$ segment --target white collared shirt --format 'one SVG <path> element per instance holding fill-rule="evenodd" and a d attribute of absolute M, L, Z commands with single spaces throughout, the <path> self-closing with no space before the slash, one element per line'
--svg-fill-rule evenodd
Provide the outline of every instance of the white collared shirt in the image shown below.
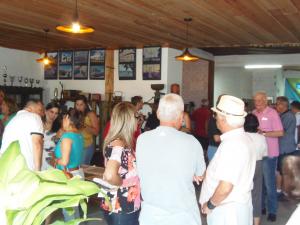
<path fill-rule="evenodd" d="M 234 202 L 245 203 L 251 200 L 251 192 L 253 185 L 253 177 L 255 169 L 256 159 L 256 152 L 253 146 L 253 142 L 244 130 L 243 128 L 238 128 L 225 133 L 220 136 L 221 140 L 221 143 L 214 157 L 207 168 L 206 175 L 203 183 L 199 201 L 201 205 L 202 205 L 210 199 L 214 193 L 220 181 L 225 181 L 233 184 L 233 188 L 230 194 L 222 202 L 222 204 L 230 202 Z"/>

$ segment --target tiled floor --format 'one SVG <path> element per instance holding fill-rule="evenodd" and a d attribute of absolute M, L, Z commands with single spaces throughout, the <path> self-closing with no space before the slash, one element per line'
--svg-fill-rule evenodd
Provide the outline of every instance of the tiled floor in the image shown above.
<path fill-rule="evenodd" d="M 295 201 L 290 200 L 290 201 L 279 202 L 279 205 L 277 217 L 277 221 L 275 222 L 270 222 L 266 220 L 266 216 L 263 216 L 262 219 L 261 225 L 285 225 L 297 205 L 297 202 Z M 97 205 L 90 202 L 89 204 L 88 213 L 88 217 L 91 218 L 103 218 L 101 211 Z M 93 222 L 91 221 L 81 224 L 90 225 L 106 225 L 105 221 L 103 220 L 101 221 L 97 221 Z M 205 218 L 201 218 L 203 219 L 203 225 L 206 225 Z M 56 218 L 61 218 L 61 214 L 57 214 Z"/>

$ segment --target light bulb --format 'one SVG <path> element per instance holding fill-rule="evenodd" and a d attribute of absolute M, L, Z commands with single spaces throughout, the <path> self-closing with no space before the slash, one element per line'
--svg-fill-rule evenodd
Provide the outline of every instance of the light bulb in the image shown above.
<path fill-rule="evenodd" d="M 77 22 L 73 22 L 72 25 L 72 31 L 75 33 L 79 33 L 81 28 L 79 23 Z"/>
<path fill-rule="evenodd" d="M 43 61 L 44 65 L 48 65 L 49 63 L 49 59 L 48 58 L 44 58 Z"/>

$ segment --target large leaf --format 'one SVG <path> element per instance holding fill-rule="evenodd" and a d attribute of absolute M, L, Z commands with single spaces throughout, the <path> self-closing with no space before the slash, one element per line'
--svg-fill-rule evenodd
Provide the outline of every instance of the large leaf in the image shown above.
<path fill-rule="evenodd" d="M 66 222 L 62 221 L 57 221 L 51 224 L 52 225 L 78 225 L 82 223 L 82 222 L 93 221 L 102 221 L 102 219 L 100 218 L 90 218 L 88 219 L 77 219 L 70 221 Z"/>
<path fill-rule="evenodd" d="M 67 179 L 65 175 L 61 170 L 55 169 L 49 169 L 44 171 L 36 172 L 37 175 L 41 180 L 50 182 L 65 183 L 67 182 Z"/>
<path fill-rule="evenodd" d="M 68 185 L 75 186 L 82 191 L 85 195 L 89 196 L 97 193 L 100 192 L 100 188 L 95 183 L 81 180 L 79 179 L 71 179 L 67 181 Z"/>
<path fill-rule="evenodd" d="M 70 199 L 68 199 L 64 201 L 52 204 L 45 208 L 41 210 L 38 216 L 34 217 L 35 218 L 29 217 L 24 221 L 24 225 L 40 225 L 50 214 L 58 209 L 69 208 L 73 207 L 78 206 L 81 199 L 84 198 L 85 198 L 85 196 L 77 195 L 79 196 L 74 196 Z"/>
<path fill-rule="evenodd" d="M 21 153 L 19 149 L 19 143 L 20 142 L 16 141 L 11 143 L 7 150 L 1 155 L 0 160 L 0 167 L 1 165 L 0 174 L 0 180 L 4 183 L 8 182 L 8 181 L 24 169 L 28 168 L 26 164 L 25 160 Z"/>

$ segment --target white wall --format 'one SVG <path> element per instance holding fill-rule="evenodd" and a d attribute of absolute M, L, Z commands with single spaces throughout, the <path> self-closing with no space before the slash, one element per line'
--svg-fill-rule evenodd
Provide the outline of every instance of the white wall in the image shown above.
<path fill-rule="evenodd" d="M 17 76 L 23 76 L 23 86 L 25 86 L 24 81 L 24 77 L 32 78 L 36 79 L 41 80 L 43 79 L 42 75 L 42 71 L 43 69 L 41 65 L 41 64 L 36 62 L 36 59 L 40 58 L 40 55 L 36 53 L 31 52 L 12 49 L 0 47 L 0 84 L 3 85 L 3 67 L 6 66 L 8 75 L 15 76 L 14 86 L 19 86 L 19 82 L 17 80 Z M 10 85 L 9 78 L 7 78 L 7 85 Z"/>
<path fill-rule="evenodd" d="M 214 101 L 215 103 L 219 95 L 224 94 L 228 94 L 233 95 L 240 98 L 251 98 L 252 96 L 252 73 L 247 71 L 243 68 L 235 67 L 230 68 L 222 67 L 217 67 L 216 69 L 215 67 L 214 88 Z"/>
<path fill-rule="evenodd" d="M 168 56 L 167 67 L 168 71 L 167 82 L 167 93 L 170 93 L 170 85 L 174 83 L 176 83 L 180 85 L 181 88 L 182 86 L 182 71 L 183 65 L 182 61 L 178 61 L 174 58 L 182 53 L 183 52 L 175 49 L 169 48 L 168 51 Z"/>

